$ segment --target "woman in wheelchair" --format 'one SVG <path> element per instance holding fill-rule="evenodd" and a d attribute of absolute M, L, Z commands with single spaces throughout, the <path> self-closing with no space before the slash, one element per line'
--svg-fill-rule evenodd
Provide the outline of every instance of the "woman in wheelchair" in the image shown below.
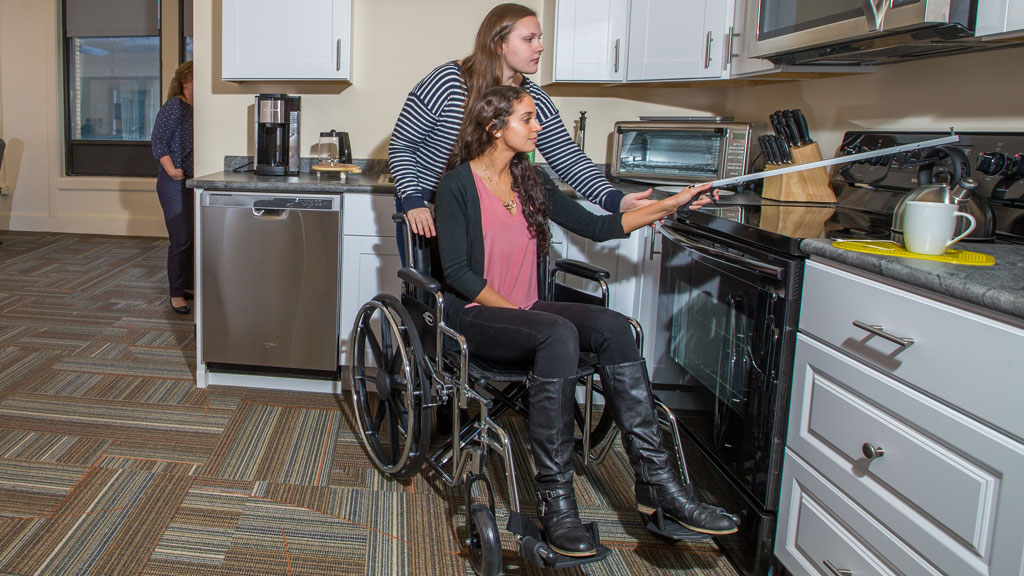
<path fill-rule="evenodd" d="M 695 209 L 710 201 L 708 184 L 689 188 L 658 202 L 623 213 L 595 216 L 562 193 L 549 180 L 547 186 L 525 155 L 534 148 L 540 127 L 532 97 L 518 86 L 500 86 L 487 90 L 467 108 L 454 153 L 437 192 L 436 214 L 448 323 L 465 336 L 471 354 L 492 361 L 531 365 L 528 433 L 536 470 L 535 485 L 538 492 L 538 512 L 549 546 L 562 555 L 584 557 L 596 553 L 593 541 L 580 520 L 573 488 L 573 444 L 576 370 L 581 350 L 597 354 L 599 373 L 608 406 L 623 437 L 624 447 L 634 473 L 637 508 L 646 515 L 659 512 L 692 530 L 710 534 L 727 534 L 737 531 L 737 518 L 721 509 L 699 501 L 691 485 L 682 482 L 663 445 L 649 379 L 627 318 L 612 310 L 592 305 L 538 300 L 538 257 L 547 253 L 550 240 L 549 219 L 575 233 L 599 241 L 628 236 L 630 232 L 668 216 L 689 201 Z"/>

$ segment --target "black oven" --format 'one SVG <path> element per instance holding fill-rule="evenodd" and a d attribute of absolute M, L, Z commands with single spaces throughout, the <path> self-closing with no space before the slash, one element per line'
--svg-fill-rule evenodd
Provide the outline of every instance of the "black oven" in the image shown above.
<path fill-rule="evenodd" d="M 775 526 L 798 315 L 803 258 L 758 248 L 733 238 L 715 236 L 678 218 L 662 225 L 662 259 L 652 379 L 658 396 L 671 407 L 684 428 L 686 454 L 690 475 L 706 498 L 742 515 L 740 533 L 717 539 L 737 566 L 746 574 L 771 574 Z"/>

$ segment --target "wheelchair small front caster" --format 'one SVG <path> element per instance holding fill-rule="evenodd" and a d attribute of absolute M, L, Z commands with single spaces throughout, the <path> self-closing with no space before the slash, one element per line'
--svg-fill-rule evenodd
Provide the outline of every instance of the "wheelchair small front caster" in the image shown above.
<path fill-rule="evenodd" d="M 469 507 L 466 526 L 468 535 L 466 540 L 471 565 L 475 573 L 480 576 L 495 576 L 500 573 L 502 561 L 502 546 L 495 516 L 487 505 L 480 503 L 474 503 Z"/>

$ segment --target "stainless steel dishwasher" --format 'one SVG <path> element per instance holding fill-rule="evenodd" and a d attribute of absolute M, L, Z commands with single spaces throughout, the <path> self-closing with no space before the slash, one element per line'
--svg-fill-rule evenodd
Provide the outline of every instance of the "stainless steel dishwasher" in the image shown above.
<path fill-rule="evenodd" d="M 202 241 L 201 254 L 202 342 L 203 360 L 209 363 L 324 371 L 336 371 L 338 366 L 339 280 L 341 209 L 341 196 L 294 195 L 290 196 L 249 193 L 209 192 L 203 194 L 200 213 Z"/>

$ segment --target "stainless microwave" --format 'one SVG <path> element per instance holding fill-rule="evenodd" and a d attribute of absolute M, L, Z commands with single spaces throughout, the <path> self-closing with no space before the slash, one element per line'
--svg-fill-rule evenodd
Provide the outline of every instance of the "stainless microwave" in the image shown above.
<path fill-rule="evenodd" d="M 744 33 L 746 37 L 744 50 L 748 56 L 766 58 L 777 64 L 804 65 L 846 65 L 881 64 L 992 47 L 973 40 L 979 0 L 745 0 L 747 17 Z"/>
<path fill-rule="evenodd" d="M 614 141 L 611 174 L 615 177 L 659 184 L 690 184 L 743 175 L 750 169 L 750 163 L 759 153 L 758 137 L 766 133 L 766 123 L 699 121 L 695 119 L 681 120 L 652 120 L 617 122 L 614 126 Z"/>

